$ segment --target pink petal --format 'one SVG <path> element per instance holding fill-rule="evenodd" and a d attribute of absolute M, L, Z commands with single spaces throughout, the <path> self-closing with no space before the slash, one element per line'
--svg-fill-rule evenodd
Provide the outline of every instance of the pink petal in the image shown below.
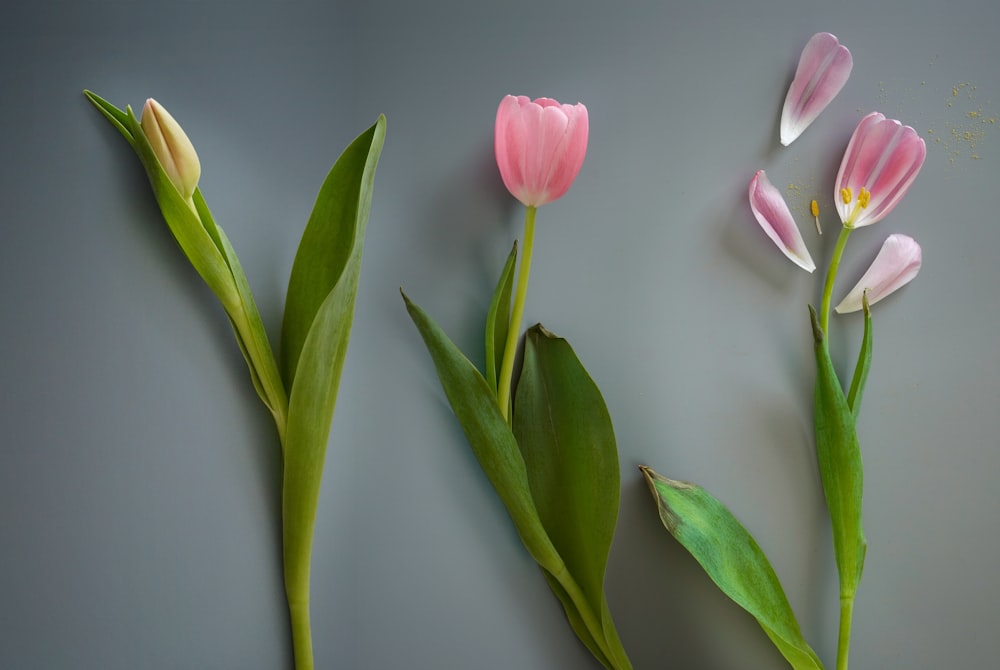
<path fill-rule="evenodd" d="M 780 142 L 786 147 L 799 136 L 818 116 L 844 86 L 852 70 L 853 60 L 849 50 L 840 44 L 835 36 L 829 33 L 818 33 L 809 40 L 802 53 L 795 76 L 786 96 L 780 124 Z"/>
<path fill-rule="evenodd" d="M 564 195 L 578 174 L 585 156 L 589 130 L 588 111 L 583 104 L 563 105 L 549 98 L 542 98 L 532 101 L 525 97 L 506 96 L 501 102 L 497 114 L 495 140 L 495 152 L 502 179 L 510 192 L 522 203 L 529 206 L 541 206 Z"/>
<path fill-rule="evenodd" d="M 813 272 L 816 266 L 811 257 L 789 209 L 779 191 L 769 182 L 764 171 L 760 170 L 756 173 L 749 186 L 749 197 L 751 208 L 758 222 L 768 236 L 791 261 L 809 272 Z"/>
<path fill-rule="evenodd" d="M 922 263 L 922 253 L 919 244 L 909 236 L 894 233 L 887 238 L 872 264 L 858 283 L 835 309 L 839 313 L 849 313 L 862 309 L 862 295 L 867 290 L 869 305 L 874 304 L 909 282 L 917 275 Z"/>
<path fill-rule="evenodd" d="M 926 145 L 914 129 L 874 111 L 862 119 L 852 135 L 837 176 L 835 194 L 835 202 L 842 221 L 856 228 L 873 224 L 885 217 L 896 205 L 916 178 L 926 157 Z M 856 199 L 863 187 L 871 193 L 869 205 L 862 209 L 856 209 Z M 855 200 L 845 204 L 840 194 L 843 188 L 849 188 Z"/>

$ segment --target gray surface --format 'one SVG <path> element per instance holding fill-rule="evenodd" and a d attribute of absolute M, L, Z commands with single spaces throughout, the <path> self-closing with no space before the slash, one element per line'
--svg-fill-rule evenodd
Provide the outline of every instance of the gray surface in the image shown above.
<path fill-rule="evenodd" d="M 696 7 L 583 8 L 575 2 L 421 3 L 65 3 L 48 0 L 0 11 L 3 240 L 0 244 L 3 402 L 0 411 L 0 668 L 291 668 L 280 571 L 277 452 L 269 420 L 253 393 L 222 313 L 172 242 L 130 149 L 79 94 L 85 86 L 122 105 L 155 96 L 177 116 L 197 146 L 204 166 L 203 192 L 240 253 L 270 331 L 276 333 L 292 254 L 321 180 L 341 148 L 383 111 L 389 135 L 378 176 L 355 324 L 320 502 L 313 575 L 315 646 L 319 668 L 596 668 L 571 632 L 460 435 L 396 289 L 403 285 L 467 351 L 475 352 L 492 282 L 521 222 L 491 160 L 496 103 L 508 91 L 588 104 L 592 139 L 583 171 L 565 199 L 541 209 L 527 317 L 569 338 L 605 395 L 616 425 L 623 471 L 622 510 L 607 581 L 609 603 L 636 668 L 780 668 L 784 665 L 754 622 L 723 597 L 661 528 L 635 465 L 704 484 L 735 510 L 770 555 L 808 638 L 830 664 L 836 645 L 836 575 L 810 438 L 811 357 L 804 304 L 818 297 L 819 282 L 783 259 L 752 221 L 744 195 L 753 170 L 764 167 L 799 209 L 816 193 L 832 221 L 829 187 L 850 131 L 862 113 L 877 108 L 935 138 L 916 186 L 889 219 L 852 237 L 838 296 L 859 276 L 889 232 L 906 232 L 923 244 L 925 265 L 915 283 L 876 307 L 876 357 L 859 427 L 866 465 L 865 524 L 871 547 L 858 601 L 852 659 L 856 668 L 992 667 L 1000 597 L 997 578 L 1000 358 L 997 354 L 1000 126 L 974 126 L 968 112 L 1000 116 L 998 5 L 965 0 L 918 8 L 909 2 L 705 2 Z M 788 150 L 777 147 L 777 116 L 800 49 L 816 30 L 834 31 L 854 52 L 856 71 L 832 107 Z M 833 354 L 845 369 L 860 336 L 858 317 L 834 320 Z M 821 246 L 800 219 L 815 257 Z"/>

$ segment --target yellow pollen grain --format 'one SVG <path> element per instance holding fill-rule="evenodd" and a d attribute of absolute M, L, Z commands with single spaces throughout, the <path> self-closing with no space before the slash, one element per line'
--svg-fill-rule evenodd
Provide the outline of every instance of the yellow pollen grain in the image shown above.
<path fill-rule="evenodd" d="M 814 217 L 818 217 L 819 213 L 819 208 L 817 200 L 813 199 L 810 204 L 810 211 Z"/>
<path fill-rule="evenodd" d="M 841 189 L 840 193 L 842 200 L 844 204 L 849 204 L 853 199 L 853 194 L 849 186 Z"/>
<path fill-rule="evenodd" d="M 859 204 L 862 208 L 866 208 L 868 206 L 870 199 L 870 192 L 866 188 L 862 187 L 859 194 L 858 199 Z"/>

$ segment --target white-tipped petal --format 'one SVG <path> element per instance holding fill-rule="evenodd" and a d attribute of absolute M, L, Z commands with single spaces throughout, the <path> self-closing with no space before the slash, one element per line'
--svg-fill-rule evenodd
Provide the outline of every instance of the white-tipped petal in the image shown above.
<path fill-rule="evenodd" d="M 836 37 L 829 33 L 818 33 L 811 38 L 803 50 L 794 78 L 786 96 L 780 123 L 780 141 L 786 147 L 799 136 L 819 115 L 843 87 L 850 75 L 853 64 L 852 56 L 847 48 L 840 44 Z"/>
<path fill-rule="evenodd" d="M 769 181 L 764 171 L 758 170 L 751 182 L 749 188 L 749 199 L 751 208 L 756 219 L 767 235 L 790 260 L 809 272 L 813 272 L 816 266 L 811 257 L 789 209 L 779 191 Z"/>

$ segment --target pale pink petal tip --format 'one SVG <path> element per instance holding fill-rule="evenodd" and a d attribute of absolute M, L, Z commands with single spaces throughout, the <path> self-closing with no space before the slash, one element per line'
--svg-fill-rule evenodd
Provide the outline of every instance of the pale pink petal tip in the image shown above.
<path fill-rule="evenodd" d="M 845 85 L 853 66 L 853 60 L 849 50 L 838 42 L 836 37 L 829 33 L 817 33 L 807 43 L 802 53 L 794 78 L 786 96 L 782 112 L 780 127 L 780 142 L 786 147 L 793 141 L 814 121 Z"/>
<path fill-rule="evenodd" d="M 811 257 L 790 211 L 779 191 L 769 181 L 764 171 L 760 170 L 756 173 L 749 186 L 749 199 L 751 208 L 756 219 L 767 235 L 790 260 L 809 272 L 813 272 L 816 266 Z"/>
<path fill-rule="evenodd" d="M 862 309 L 862 296 L 867 289 L 868 305 L 874 304 L 911 281 L 917 275 L 922 263 L 922 253 L 919 244 L 909 236 L 894 233 L 887 238 L 872 264 L 858 283 L 834 310 L 839 313 L 850 313 Z"/>

